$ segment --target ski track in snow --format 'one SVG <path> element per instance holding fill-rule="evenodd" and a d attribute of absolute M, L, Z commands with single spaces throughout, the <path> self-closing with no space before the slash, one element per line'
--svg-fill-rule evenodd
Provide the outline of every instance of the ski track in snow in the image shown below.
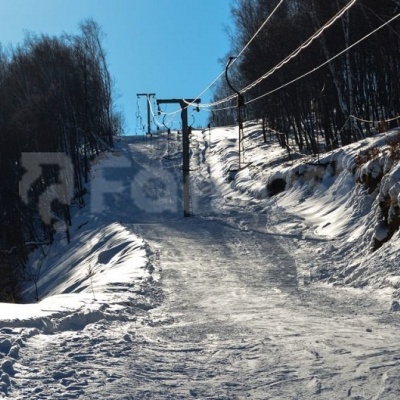
<path fill-rule="evenodd" d="M 146 240 L 152 250 L 153 264 L 162 271 L 159 282 L 145 281 L 140 290 L 124 287 L 125 297 L 113 311 L 94 313 L 91 318 L 84 318 L 49 331 L 14 327 L 0 329 L 0 354 L 3 373 L 0 380 L 8 399 L 189 399 L 400 399 L 400 343 L 397 339 L 400 326 L 400 319 L 373 297 L 361 293 L 319 284 L 310 284 L 301 274 L 301 264 L 310 263 L 314 257 L 316 237 L 286 234 L 276 224 L 286 219 L 300 226 L 302 222 L 278 209 L 271 215 L 254 213 L 246 201 L 223 201 L 210 177 L 211 167 L 207 163 L 207 135 L 193 138 L 193 165 L 197 170 L 193 179 L 194 205 L 200 213 L 191 218 L 163 214 L 137 217 L 130 208 L 120 208 L 118 214 L 121 224 Z M 127 152 L 130 147 L 135 165 L 162 166 L 180 182 L 179 157 L 159 161 L 166 151 L 165 140 L 144 141 L 136 139 L 121 139 L 120 152 Z"/>

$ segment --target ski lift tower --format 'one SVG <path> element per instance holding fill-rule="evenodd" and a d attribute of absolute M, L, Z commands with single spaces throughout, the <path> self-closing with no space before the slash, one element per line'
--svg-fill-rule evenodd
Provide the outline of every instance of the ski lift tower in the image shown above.
<path fill-rule="evenodd" d="M 183 197 L 184 213 L 184 217 L 188 217 L 192 215 L 191 210 L 190 203 L 191 205 L 190 196 L 190 147 L 188 121 L 188 107 L 193 104 L 198 104 L 202 101 L 199 99 L 157 99 L 156 101 L 158 106 L 161 104 L 179 104 L 181 108 L 182 132 L 182 139 L 183 161 L 182 169 L 183 171 Z M 199 111 L 198 106 L 195 110 Z"/>

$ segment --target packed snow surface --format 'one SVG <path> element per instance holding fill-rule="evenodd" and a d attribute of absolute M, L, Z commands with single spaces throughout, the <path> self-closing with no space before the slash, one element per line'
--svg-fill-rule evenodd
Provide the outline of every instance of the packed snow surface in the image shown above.
<path fill-rule="evenodd" d="M 24 292 L 28 304 L 0 304 L 0 394 L 12 399 L 400 399 L 400 345 L 398 338 L 400 323 L 396 290 L 400 285 L 398 269 L 400 237 L 396 230 L 388 240 L 389 231 L 380 211 L 380 198 L 389 196 L 392 215 L 399 200 L 398 167 L 385 154 L 356 168 L 356 155 L 373 146 L 385 146 L 386 136 L 380 135 L 311 160 L 292 153 L 292 159 L 272 140 L 264 143 L 257 123 L 246 126 L 245 164 L 238 171 L 237 126 L 192 132 L 191 141 L 191 205 L 194 216 L 183 219 L 182 201 L 181 139 L 176 134 L 148 139 L 141 137 L 118 137 L 116 150 L 98 158 L 92 170 L 91 195 L 87 197 L 85 207 L 76 210 L 71 230 L 71 242 L 67 243 L 64 232 L 59 232 L 55 243 L 32 254 L 29 269 L 32 280 Z M 363 175 L 381 181 L 371 191 L 365 185 Z M 376 240 L 383 243 L 373 251 Z M 277 187 L 281 193 L 269 196 Z"/>

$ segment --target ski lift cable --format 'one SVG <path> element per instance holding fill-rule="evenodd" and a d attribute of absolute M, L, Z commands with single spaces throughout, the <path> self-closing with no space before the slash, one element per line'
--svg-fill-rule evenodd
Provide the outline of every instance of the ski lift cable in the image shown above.
<path fill-rule="evenodd" d="M 281 86 L 248 101 L 247 104 L 254 102 L 262 98 L 282 89 L 322 68 L 324 66 L 331 62 L 371 36 L 383 28 L 388 25 L 396 19 L 400 17 L 400 13 L 399 13 L 383 24 L 363 37 L 328 60 L 316 67 L 303 74 Z M 234 108 L 237 106 L 227 106 L 229 107 L 217 108 L 213 108 L 213 111 L 220 111 Z M 397 119 L 400 117 L 395 117 L 385 121 L 389 122 Z M 363 122 L 374 122 L 372 121 L 368 121 L 364 120 Z M 360 118 L 353 116 L 349 116 L 358 119 Z"/>
<path fill-rule="evenodd" d="M 389 119 L 382 118 L 381 120 L 369 120 L 363 119 L 359 117 L 352 115 L 350 115 L 349 118 L 352 118 L 357 120 L 361 122 L 373 124 L 381 122 L 385 122 L 386 123 L 391 122 L 396 120 L 400 120 L 400 115 Z"/>
<path fill-rule="evenodd" d="M 284 0 L 280 0 L 280 1 L 275 8 L 268 16 L 261 25 L 258 29 L 238 54 L 235 60 L 231 61 L 233 65 L 241 56 L 246 50 L 253 41 L 258 35 L 264 27 L 269 21 L 279 8 L 282 4 Z M 194 103 L 196 102 L 195 101 L 202 97 L 202 95 L 208 91 L 225 73 L 225 68 L 205 89 L 195 97 Z M 196 106 L 198 104 L 191 104 Z"/>
<path fill-rule="evenodd" d="M 240 92 L 244 93 L 258 84 L 267 77 L 273 74 L 277 70 L 296 56 L 303 50 L 307 47 L 329 27 L 337 20 L 349 9 L 354 5 L 357 0 L 352 0 L 323 26 L 293 52 L 273 68 L 269 71 L 240 91 Z M 234 98 L 236 96 L 232 95 L 220 100 L 213 103 L 206 104 L 202 104 L 201 107 L 209 107 L 214 105 L 218 105 L 228 101 Z"/>
<path fill-rule="evenodd" d="M 164 125 L 158 121 L 155 115 L 154 116 L 153 114 L 152 119 L 154 123 L 157 127 L 157 128 L 164 127 Z"/>
<path fill-rule="evenodd" d="M 217 112 L 226 110 L 231 109 L 236 109 L 237 107 L 237 105 L 231 105 L 233 106 L 229 106 L 218 108 L 214 108 L 211 110 Z"/>
<path fill-rule="evenodd" d="M 328 28 L 332 26 L 339 18 L 355 4 L 357 0 L 352 0 L 336 14 L 320 28 L 316 32 L 294 51 L 290 54 L 283 60 L 270 70 L 264 74 L 256 80 L 239 91 L 239 92 L 244 93 L 257 85 L 266 78 L 271 75 L 277 70 L 287 63 L 296 56 L 302 51 L 310 45 L 316 39 Z M 229 101 L 233 99 L 236 95 L 236 94 L 214 102 L 213 103 L 201 104 L 200 107 L 210 107 L 224 103 Z"/>
<path fill-rule="evenodd" d="M 163 124 L 167 129 L 172 127 L 173 123 L 174 123 L 175 115 L 171 118 L 168 119 L 168 121 L 166 121 L 166 117 L 169 115 L 164 114 L 163 117 Z"/>
<path fill-rule="evenodd" d="M 270 76 L 276 71 L 281 68 L 291 60 L 297 56 L 302 51 L 311 45 L 314 40 L 321 36 L 323 32 L 334 24 L 338 19 L 342 17 L 344 13 L 348 11 L 356 2 L 358 0 L 352 0 L 334 16 L 323 26 L 309 38 L 300 46 L 293 52 L 273 68 L 255 81 L 240 91 L 244 93 L 246 92 L 254 87 L 269 76 Z"/>
<path fill-rule="evenodd" d="M 237 60 L 244 52 L 249 46 L 256 37 L 261 31 L 268 22 L 277 11 L 282 4 L 284 0 L 280 0 L 280 1 L 273 11 L 271 13 L 263 23 L 253 36 L 243 48 L 232 62 L 231 65 L 235 63 Z"/>
<path fill-rule="evenodd" d="M 163 116 L 163 121 L 162 122 L 164 126 L 166 129 L 170 129 L 171 127 L 171 125 L 168 126 L 166 122 L 165 121 L 166 115 Z"/>
<path fill-rule="evenodd" d="M 186 105 L 185 107 L 174 110 L 176 111 L 170 112 L 164 112 L 160 110 L 159 109 L 159 113 L 164 115 L 168 115 L 172 116 L 172 119 L 174 119 L 176 115 L 184 110 L 189 108 L 191 106 L 197 107 L 195 108 L 200 112 L 199 103 L 191 103 L 187 101 L 184 99 L 182 99 L 183 101 Z"/>
<path fill-rule="evenodd" d="M 379 20 L 382 22 L 385 20 L 378 15 L 370 8 L 364 4 L 360 3 L 360 5 L 364 10 L 368 10 L 371 13 Z M 400 34 L 395 30 L 389 27 L 389 28 L 396 36 L 400 37 Z"/>
<path fill-rule="evenodd" d="M 151 118 L 156 125 L 155 119 L 156 120 L 155 116 L 151 102 L 149 98 L 147 98 L 147 101 L 149 108 L 151 116 Z"/>
<path fill-rule="evenodd" d="M 157 117 L 155 113 L 154 112 L 153 106 L 149 98 L 148 101 L 150 110 L 153 120 L 154 123 L 159 127 L 163 127 L 164 125 L 160 122 L 159 122 Z"/>
<path fill-rule="evenodd" d="M 176 116 L 180 110 L 170 113 L 163 112 L 163 111 L 159 109 L 157 113 L 157 114 L 162 115 L 163 115 L 163 119 L 162 122 L 160 122 L 155 112 L 153 106 L 150 102 L 150 108 L 151 114 L 153 118 L 154 123 L 159 127 L 164 127 L 169 130 L 172 126 Z M 169 129 L 168 127 L 165 122 L 165 118 L 168 116 L 171 116 L 168 121 L 167 124 L 170 124 Z"/>
<path fill-rule="evenodd" d="M 365 40 L 383 28 L 388 25 L 396 19 L 400 17 L 400 13 L 399 13 L 393 17 L 389 20 L 363 37 L 341 51 L 334 56 L 329 59 L 318 66 L 307 72 L 290 81 L 285 84 L 278 87 L 251 100 L 247 101 L 247 104 L 254 102 L 262 98 L 280 90 L 311 74 L 315 72 L 331 62 L 345 53 Z"/>
<path fill-rule="evenodd" d="M 168 121 L 166 121 L 167 114 L 164 114 L 162 122 L 165 128 L 167 129 L 171 129 L 173 125 L 175 117 L 175 115 L 171 118 L 168 119 Z"/>
<path fill-rule="evenodd" d="M 181 113 L 182 109 L 176 109 L 176 110 L 171 112 L 167 112 L 160 110 L 160 114 L 165 115 L 169 115 L 175 117 L 175 115 L 177 115 L 180 111 Z"/>
<path fill-rule="evenodd" d="M 188 104 L 183 108 L 179 108 L 171 112 L 166 112 L 159 109 L 158 110 L 159 115 L 170 115 L 174 119 L 176 115 L 180 113 L 182 110 L 187 109 L 190 105 L 191 104 L 187 102 L 183 99 L 184 102 Z M 198 106 L 197 102 L 196 104 L 196 108 Z"/>
<path fill-rule="evenodd" d="M 300 76 L 285 84 L 277 88 L 247 102 L 247 104 L 254 102 L 287 86 L 309 75 L 318 70 L 351 49 L 370 37 L 371 36 L 388 25 L 395 20 L 400 17 L 400 13 L 399 13 L 366 35 L 325 62 L 321 64 L 317 67 Z M 356 116 L 350 115 L 346 121 L 345 127 L 351 117 L 365 123 L 375 123 L 379 121 L 366 120 Z M 217 108 L 213 108 L 213 111 L 220 111 L 235 108 L 235 106 L 231 106 L 229 107 Z M 386 122 L 391 122 L 400 118 L 399 116 L 388 119 L 383 120 Z M 339 132 L 341 132 L 343 128 Z"/>

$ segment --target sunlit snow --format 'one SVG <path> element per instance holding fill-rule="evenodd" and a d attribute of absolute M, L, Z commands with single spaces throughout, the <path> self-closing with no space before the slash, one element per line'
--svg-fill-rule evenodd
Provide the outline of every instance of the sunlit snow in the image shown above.
<path fill-rule="evenodd" d="M 384 147 L 389 136 L 399 134 L 395 130 L 316 157 L 306 158 L 294 152 L 292 160 L 275 141 L 263 142 L 259 124 L 251 123 L 246 126 L 245 166 L 238 171 L 237 126 L 192 132 L 191 185 L 193 218 L 182 217 L 180 139 L 175 132 L 171 141 L 164 136 L 147 139 L 140 137 L 120 137 L 114 152 L 103 155 L 94 164 L 90 189 L 85 208 L 75 208 L 70 243 L 60 231 L 54 244 L 32 254 L 28 268 L 34 280 L 25 287 L 24 296 L 28 304 L 0 304 L 0 394 L 15 399 L 71 398 L 168 399 L 200 398 L 215 399 L 296 399 L 394 399 L 400 397 L 400 346 L 396 337 L 400 321 L 398 316 L 400 241 L 399 230 L 376 250 L 372 251 L 374 240 L 384 241 L 388 233 L 379 210 L 379 201 L 388 195 L 395 207 L 400 202 L 399 167 L 388 164 L 387 159 L 370 161 L 355 173 L 355 157 L 364 149 L 375 146 Z M 370 193 L 357 180 L 364 172 L 377 177 L 388 170 L 376 192 Z M 285 182 L 283 191 L 270 198 L 270 187 L 277 180 Z"/>

